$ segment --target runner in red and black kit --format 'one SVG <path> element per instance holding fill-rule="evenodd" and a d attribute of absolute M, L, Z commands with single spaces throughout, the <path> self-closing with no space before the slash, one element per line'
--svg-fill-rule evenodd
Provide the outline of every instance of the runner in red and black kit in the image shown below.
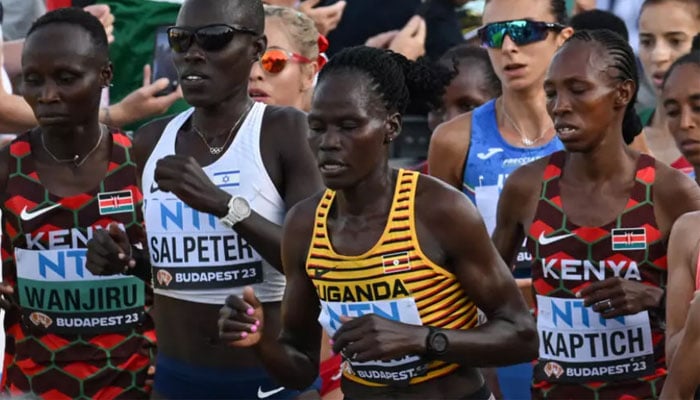
<path fill-rule="evenodd" d="M 667 276 L 666 244 L 671 227 L 677 218 L 685 212 L 700 209 L 700 189 L 680 172 L 626 147 L 621 133 L 624 114 L 632 112 L 638 80 L 633 52 L 622 38 L 608 30 L 577 32 L 554 57 L 545 84 L 548 111 L 566 149 L 522 167 L 509 177 L 499 204 L 497 227 L 492 237 L 503 257 L 510 260 L 526 234 L 533 257 L 533 291 L 535 295 L 540 348 L 533 381 L 533 398 L 630 399 L 658 397 L 666 376 L 664 349 L 664 301 Z"/>
<path fill-rule="evenodd" d="M 143 279 L 123 274 L 109 277 L 94 276 L 86 268 L 86 245 L 97 229 L 124 229 L 135 252 L 146 245 L 141 212 L 142 197 L 137 184 L 137 174 L 129 137 L 97 123 L 101 89 L 109 84 L 112 75 L 104 29 L 96 18 L 78 9 L 64 9 L 48 14 L 36 21 L 30 30 L 23 51 L 22 80 L 24 98 L 32 108 L 40 126 L 21 135 L 0 152 L 0 206 L 3 218 L 2 258 L 3 262 L 2 306 L 6 311 L 5 391 L 12 395 L 28 393 L 44 398 L 75 399 L 147 398 L 146 377 L 155 347 L 154 325 L 145 308 L 152 300 Z"/>

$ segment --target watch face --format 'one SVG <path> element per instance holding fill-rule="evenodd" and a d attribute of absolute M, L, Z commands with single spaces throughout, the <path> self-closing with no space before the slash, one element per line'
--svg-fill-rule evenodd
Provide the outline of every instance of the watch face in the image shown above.
<path fill-rule="evenodd" d="M 238 197 L 233 200 L 232 205 L 232 206 L 234 210 L 237 215 L 246 215 L 250 212 L 250 207 L 248 203 L 244 198 Z"/>
<path fill-rule="evenodd" d="M 436 333 L 432 338 L 431 342 L 431 346 L 434 350 L 435 352 L 440 353 L 446 351 L 448 344 L 447 336 L 442 333 Z"/>

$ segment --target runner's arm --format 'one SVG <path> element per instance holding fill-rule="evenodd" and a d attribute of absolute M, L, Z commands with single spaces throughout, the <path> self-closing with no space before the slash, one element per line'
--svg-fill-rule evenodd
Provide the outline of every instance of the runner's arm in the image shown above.
<path fill-rule="evenodd" d="M 488 321 L 484 324 L 466 331 L 454 330 L 447 330 L 450 352 L 440 359 L 447 362 L 453 362 L 474 367 L 485 367 L 507 365 L 529 361 L 536 357 L 538 342 L 534 321 L 507 266 L 503 261 L 490 239 L 482 219 L 475 208 L 462 193 L 452 190 L 443 190 L 439 197 L 439 205 L 426 224 L 432 227 L 437 241 L 442 244 L 443 250 L 467 296 L 486 314 Z"/>
<path fill-rule="evenodd" d="M 700 322 L 700 295 L 696 294 L 690 306 L 685 324 L 684 333 L 678 344 L 676 353 L 672 361 L 668 359 L 669 372 L 661 395 L 661 399 L 693 399 L 696 392 L 700 385 L 700 356 Z"/>
<path fill-rule="evenodd" d="M 471 112 L 457 117 L 438 126 L 431 137 L 428 155 L 428 168 L 429 174 L 445 182 L 458 190 L 462 190 L 462 182 L 465 162 L 469 148 L 471 123 Z"/>
<path fill-rule="evenodd" d="M 684 333 L 684 328 L 695 288 L 696 276 L 696 269 L 700 239 L 700 232 L 696 229 L 700 222 L 700 212 L 686 214 L 678 219 L 672 229 L 667 250 L 668 258 L 668 276 L 666 306 L 666 356 L 669 366 L 672 365 L 673 360 Z"/>
<path fill-rule="evenodd" d="M 319 301 L 315 290 L 305 271 L 306 258 L 314 223 L 315 202 L 307 200 L 290 210 L 285 223 L 282 245 L 282 254 L 287 282 L 282 303 L 282 330 L 276 343 L 260 342 L 256 348 L 268 371 L 278 382 L 286 387 L 300 389 L 308 388 L 318 375 L 320 351 L 321 328 L 317 320 L 319 309 Z"/>

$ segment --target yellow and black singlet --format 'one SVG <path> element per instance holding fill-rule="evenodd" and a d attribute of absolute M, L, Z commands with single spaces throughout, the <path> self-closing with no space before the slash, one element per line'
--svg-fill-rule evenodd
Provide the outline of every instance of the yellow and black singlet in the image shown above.
<path fill-rule="evenodd" d="M 430 260 L 422 251 L 418 242 L 415 223 L 415 196 L 419 173 L 400 169 L 398 176 L 390 213 L 383 234 L 375 245 L 366 253 L 355 256 L 345 256 L 334 251 L 327 229 L 327 217 L 335 196 L 335 191 L 327 190 L 320 201 L 316 211 L 314 230 L 305 270 L 315 286 L 321 305 L 319 321 L 331 337 L 341 325 L 340 316 L 357 317 L 372 313 L 385 318 L 413 325 L 427 325 L 447 329 L 469 329 L 477 325 L 477 309 L 473 302 L 467 297 L 455 275 Z M 446 375 L 456 370 L 458 365 L 432 360 L 416 355 L 408 355 L 399 359 L 384 361 L 357 362 L 349 361 L 345 364 L 344 375 L 347 379 L 368 386 L 399 386 L 418 383 Z"/>

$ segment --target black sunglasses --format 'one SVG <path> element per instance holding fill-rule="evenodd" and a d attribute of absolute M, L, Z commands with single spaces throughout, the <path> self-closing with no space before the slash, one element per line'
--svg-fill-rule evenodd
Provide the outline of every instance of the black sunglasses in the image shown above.
<path fill-rule="evenodd" d="M 563 30 L 566 26 L 556 23 L 551 23 L 521 19 L 515 20 L 490 23 L 479 29 L 477 32 L 483 46 L 491 48 L 501 48 L 506 35 L 510 37 L 513 42 L 518 45 L 524 45 L 544 40 L 547 36 L 550 30 L 559 31 Z"/>
<path fill-rule="evenodd" d="M 182 53 L 187 51 L 195 41 L 203 51 L 218 51 L 224 48 L 233 38 L 236 32 L 258 35 L 258 33 L 251 29 L 238 25 L 216 24 L 204 26 L 197 28 L 191 28 L 172 26 L 167 31 L 168 41 L 172 50 L 177 53 Z"/>

